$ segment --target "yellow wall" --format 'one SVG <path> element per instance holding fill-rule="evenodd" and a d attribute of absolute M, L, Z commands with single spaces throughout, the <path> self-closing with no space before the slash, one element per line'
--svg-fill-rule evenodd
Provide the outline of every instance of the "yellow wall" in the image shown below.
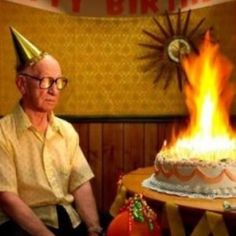
<path fill-rule="evenodd" d="M 61 63 L 64 74 L 70 78 L 69 85 L 62 95 L 61 102 L 56 111 L 58 114 L 81 116 L 107 115 L 122 116 L 153 116 L 186 114 L 184 95 L 178 89 L 175 76 L 171 81 L 170 86 L 165 90 L 163 89 L 164 79 L 154 86 L 153 81 L 156 74 L 152 72 L 143 73 L 142 68 L 146 62 L 142 60 L 137 60 L 138 56 L 145 54 L 145 48 L 137 45 L 142 42 L 147 42 L 148 37 L 142 33 L 143 28 L 153 32 L 158 30 L 151 17 L 117 18 L 85 18 L 48 12 L 8 2 L 0 1 L 0 115 L 8 113 L 17 101 L 19 97 L 14 81 L 14 74 L 15 56 L 9 31 L 9 26 L 13 26 L 27 38 L 41 48 L 55 56 Z M 213 26 L 223 52 L 236 65 L 236 20 L 234 16 L 236 8 L 235 2 L 229 2 L 212 7 L 194 10 L 191 16 L 190 27 L 194 27 L 201 18 L 207 17 L 203 27 Z M 158 15 L 158 20 L 164 25 L 165 17 Z M 234 103 L 232 112 L 236 113 L 236 103 Z M 230 79 L 235 79 L 235 71 Z"/>

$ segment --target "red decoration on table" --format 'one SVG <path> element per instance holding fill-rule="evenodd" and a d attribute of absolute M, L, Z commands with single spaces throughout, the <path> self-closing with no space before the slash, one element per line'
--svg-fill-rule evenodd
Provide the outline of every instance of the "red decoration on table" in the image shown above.
<path fill-rule="evenodd" d="M 134 197 L 129 198 L 121 209 L 119 214 L 115 217 L 109 226 L 107 232 L 107 236 L 161 236 L 161 232 L 159 222 L 158 222 L 156 213 L 151 209 L 143 198 L 142 194 L 135 194 Z"/>

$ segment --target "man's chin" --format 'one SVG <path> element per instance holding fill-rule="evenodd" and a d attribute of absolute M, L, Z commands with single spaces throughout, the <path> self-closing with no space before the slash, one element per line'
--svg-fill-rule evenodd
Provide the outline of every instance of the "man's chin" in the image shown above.
<path fill-rule="evenodd" d="M 39 108 L 39 111 L 45 113 L 49 113 L 53 111 L 55 107 L 55 105 L 49 105 Z"/>

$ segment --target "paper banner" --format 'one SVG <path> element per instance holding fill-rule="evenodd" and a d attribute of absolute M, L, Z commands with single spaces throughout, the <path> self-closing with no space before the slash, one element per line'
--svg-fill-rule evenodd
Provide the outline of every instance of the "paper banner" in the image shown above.
<path fill-rule="evenodd" d="M 11 2 L 28 6 L 42 9 L 55 12 L 67 13 L 76 15 L 81 16 L 95 16 L 93 17 L 102 16 L 108 16 L 112 17 L 123 16 L 141 16 L 157 14 L 163 14 L 166 10 L 169 12 L 176 12 L 179 8 L 183 11 L 210 6 L 236 0 L 167 0 L 103 0 L 96 1 L 92 0 L 4 0 Z"/>

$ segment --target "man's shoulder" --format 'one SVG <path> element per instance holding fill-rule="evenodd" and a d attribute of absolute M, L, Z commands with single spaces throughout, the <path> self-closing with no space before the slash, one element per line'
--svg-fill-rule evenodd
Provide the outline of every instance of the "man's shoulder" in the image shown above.
<path fill-rule="evenodd" d="M 57 116 L 55 116 L 54 119 L 55 124 L 64 134 L 68 134 L 69 132 L 69 134 L 76 133 L 76 132 L 72 124 L 68 121 L 63 118 L 61 118 Z"/>
<path fill-rule="evenodd" d="M 16 124 L 14 118 L 15 117 L 11 114 L 3 116 L 0 120 L 0 142 L 5 142 L 7 139 L 14 136 L 15 133 L 16 135 Z M 5 141 L 3 141 L 4 139 Z"/>
<path fill-rule="evenodd" d="M 0 126 L 4 126 L 5 128 L 10 127 L 12 127 L 14 119 L 13 114 L 8 114 L 0 118 Z"/>
<path fill-rule="evenodd" d="M 70 122 L 63 118 L 56 116 L 54 116 L 54 121 L 56 124 L 61 126 L 72 127 L 72 124 Z"/>
<path fill-rule="evenodd" d="M 1 116 L 0 122 L 0 126 L 3 126 L 5 128 L 9 127 L 10 128 L 14 128 L 15 130 L 16 126 L 19 126 L 19 124 L 21 121 L 21 113 L 20 106 L 18 103 L 15 107 L 10 113 L 6 114 L 2 117 Z"/>

